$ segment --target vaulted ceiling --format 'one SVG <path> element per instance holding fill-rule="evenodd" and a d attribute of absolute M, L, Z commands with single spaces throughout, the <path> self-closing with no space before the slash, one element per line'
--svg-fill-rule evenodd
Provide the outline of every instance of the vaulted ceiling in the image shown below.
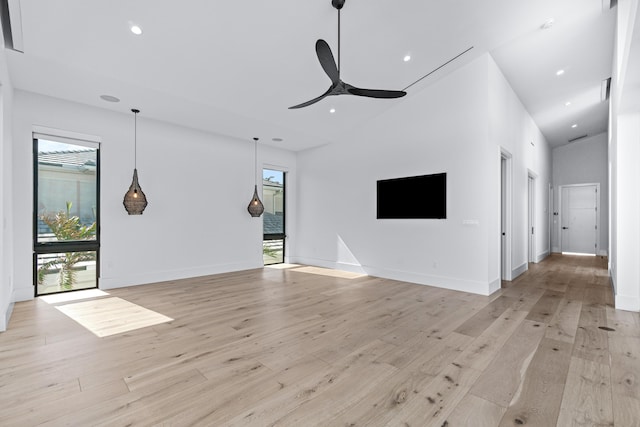
<path fill-rule="evenodd" d="M 8 0 L 15 50 L 7 52 L 12 82 L 16 88 L 126 113 L 135 106 L 143 112 L 139 115 L 247 140 L 256 135 L 272 145 L 296 151 L 339 140 L 347 131 L 370 121 L 407 99 L 381 100 L 349 96 L 329 97 L 307 108 L 292 111 L 287 108 L 322 94 L 331 83 L 318 63 L 314 47 L 317 38 L 326 39 L 337 56 L 337 12 L 328 0 L 231 1 L 195 0 L 176 1 L 156 0 L 116 1 L 56 0 Z M 615 12 L 601 0 L 449 0 L 441 2 L 418 0 L 347 0 L 341 14 L 341 77 L 359 87 L 401 90 L 409 86 L 408 98 L 450 72 L 489 51 L 552 146 L 561 145 L 578 136 L 603 132 L 607 128 L 608 103 L 601 101 L 601 81 L 611 76 L 614 39 Z M 419 79 L 455 56 L 472 47 L 468 52 L 424 79 Z M 140 26 L 144 33 L 135 36 L 130 30 L 132 23 Z M 119 103 L 105 102 L 100 95 L 119 97 Z"/>

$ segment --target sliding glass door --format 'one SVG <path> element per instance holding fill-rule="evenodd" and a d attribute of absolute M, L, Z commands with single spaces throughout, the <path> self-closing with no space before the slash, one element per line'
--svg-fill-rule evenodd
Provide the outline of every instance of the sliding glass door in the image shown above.
<path fill-rule="evenodd" d="M 263 202 L 265 209 L 263 216 L 263 259 L 265 265 L 275 264 L 284 262 L 285 248 L 285 173 L 282 171 L 263 169 Z"/>
<path fill-rule="evenodd" d="M 97 143 L 34 135 L 33 143 L 34 161 L 33 263 L 33 277 L 35 296 L 98 287 L 99 231 L 99 147 Z"/>

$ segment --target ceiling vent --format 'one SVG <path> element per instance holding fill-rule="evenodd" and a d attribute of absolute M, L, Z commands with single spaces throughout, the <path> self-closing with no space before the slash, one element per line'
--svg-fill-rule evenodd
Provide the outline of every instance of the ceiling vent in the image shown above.
<path fill-rule="evenodd" d="M 577 138 L 569 139 L 568 142 L 570 143 L 575 142 L 582 139 L 586 138 L 589 135 L 585 134 L 584 135 L 576 137 Z"/>
<path fill-rule="evenodd" d="M 601 81 L 601 101 L 604 102 L 608 100 L 609 100 L 610 94 L 611 81 L 611 77 L 608 78 Z"/>
<path fill-rule="evenodd" d="M 5 48 L 23 53 L 23 45 L 20 4 L 19 0 L 0 0 L 0 18 L 2 26 L 4 43 Z"/>
<path fill-rule="evenodd" d="M 7 0 L 2 0 L 0 3 L 0 11 L 4 42 L 4 46 L 9 49 L 13 49 L 13 43 L 11 31 L 11 25 L 9 17 L 9 12 Z"/>

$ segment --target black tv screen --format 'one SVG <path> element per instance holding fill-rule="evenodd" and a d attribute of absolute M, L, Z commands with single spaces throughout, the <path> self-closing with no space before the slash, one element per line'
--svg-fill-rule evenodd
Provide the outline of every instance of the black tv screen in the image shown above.
<path fill-rule="evenodd" d="M 391 179 L 377 181 L 377 219 L 446 219 L 446 173 L 435 174 Z"/>

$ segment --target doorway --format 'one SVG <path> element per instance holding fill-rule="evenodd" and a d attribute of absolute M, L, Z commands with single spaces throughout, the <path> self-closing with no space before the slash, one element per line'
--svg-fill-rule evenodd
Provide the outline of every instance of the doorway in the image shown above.
<path fill-rule="evenodd" d="M 535 177 L 528 175 L 528 262 L 533 263 L 537 262 L 536 256 L 535 233 Z"/>
<path fill-rule="evenodd" d="M 286 172 L 272 169 L 263 169 L 263 202 L 265 210 L 263 216 L 263 257 L 264 265 L 268 265 L 284 263 L 285 257 L 285 222 L 286 214 L 285 210 L 286 204 Z"/>
<path fill-rule="evenodd" d="M 99 200 L 100 155 L 98 143 L 34 134 L 33 143 L 34 178 L 33 227 L 33 280 L 36 296 L 93 288 L 98 288 L 100 239 L 99 236 L 100 211 Z"/>
<path fill-rule="evenodd" d="M 552 250 L 552 239 L 553 227 L 552 229 L 553 220 L 554 190 L 553 185 L 549 182 L 548 193 L 547 209 L 548 215 L 548 219 L 547 217 L 548 223 L 547 228 L 548 236 L 547 255 L 551 254 Z"/>
<path fill-rule="evenodd" d="M 500 254 L 501 264 L 500 268 L 501 276 L 501 280 L 512 281 L 511 254 L 511 190 L 512 186 L 511 175 L 511 163 L 512 159 L 510 154 L 503 150 L 501 153 L 501 185 L 500 189 L 501 199 L 500 204 L 501 220 L 500 233 L 501 245 Z"/>
<path fill-rule="evenodd" d="M 561 231 L 560 229 L 561 249 L 562 253 L 596 255 L 598 248 L 598 237 L 599 184 L 585 184 L 581 185 L 560 186 L 560 193 L 561 200 L 560 219 Z"/>

